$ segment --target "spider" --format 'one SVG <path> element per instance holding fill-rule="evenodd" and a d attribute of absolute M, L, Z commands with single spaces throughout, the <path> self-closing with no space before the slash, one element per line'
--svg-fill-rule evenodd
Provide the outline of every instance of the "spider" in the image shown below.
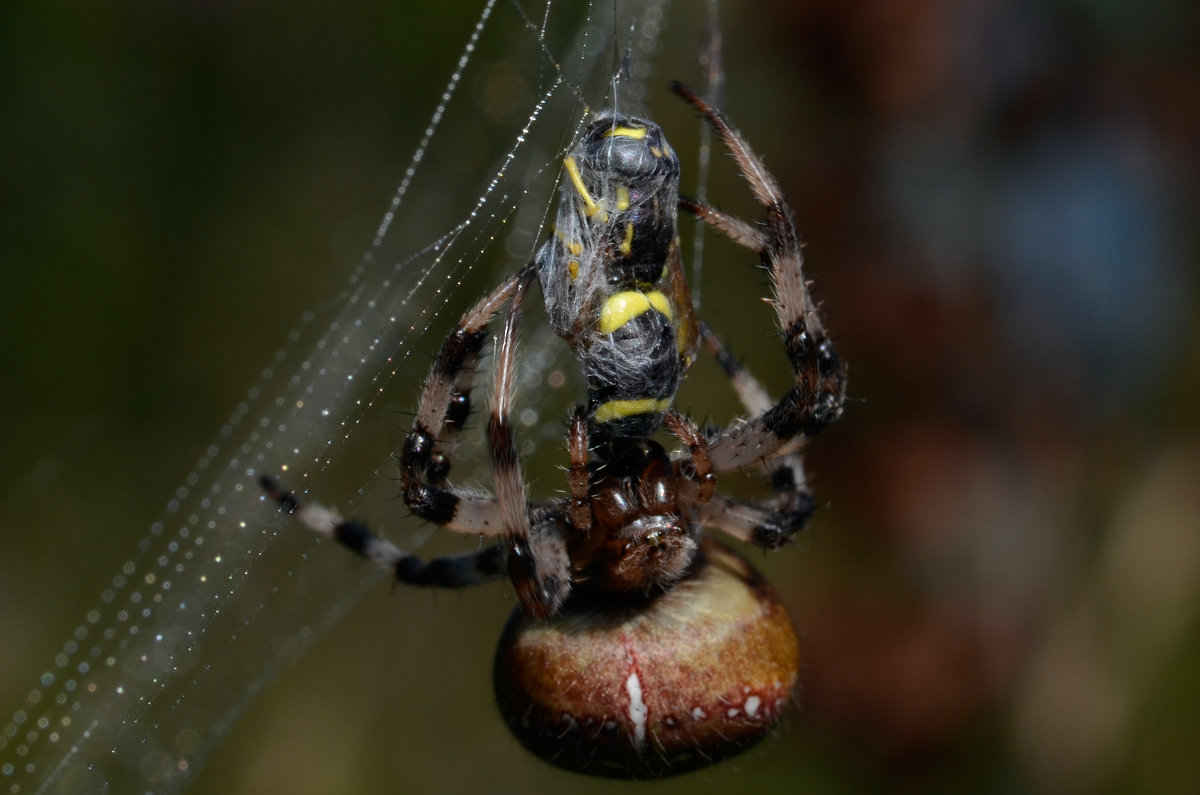
<path fill-rule="evenodd" d="M 659 777 L 692 770 L 736 753 L 767 734 L 793 697 L 799 664 L 797 640 L 786 612 L 766 582 L 735 554 L 700 533 L 707 525 L 762 548 L 779 548 L 804 526 L 814 509 L 799 451 L 804 441 L 841 415 L 846 373 L 823 326 L 801 270 L 802 256 L 793 216 L 772 175 L 720 111 L 677 82 L 674 92 L 706 117 L 735 159 L 766 217 L 758 227 L 678 195 L 679 161 L 656 123 L 609 110 L 596 114 L 565 159 L 555 232 L 526 266 L 476 303 L 445 339 L 426 382 L 399 460 L 404 501 L 414 514 L 454 532 L 481 536 L 495 543 L 473 553 L 424 562 L 330 509 L 303 502 L 267 475 L 260 480 L 268 495 L 306 526 L 389 568 L 404 584 L 459 588 L 508 577 L 520 605 L 503 633 L 493 670 L 500 710 L 523 745 L 559 767 L 611 777 Z M 756 253 L 771 279 L 777 323 L 795 378 L 791 390 L 775 402 L 696 317 L 681 263 L 676 227 L 678 207 Z M 528 501 L 511 422 L 518 325 L 527 291 L 538 279 L 553 330 L 567 342 L 587 378 L 587 405 L 575 407 L 569 422 L 567 496 L 542 503 Z M 502 313 L 487 430 L 495 493 L 461 491 L 448 481 L 456 439 L 471 412 L 477 362 L 492 321 Z M 705 431 L 670 404 L 702 341 L 725 370 L 751 418 Z M 751 502 L 714 493 L 719 474 L 735 470 L 760 470 L 771 483 L 771 497 Z M 671 455 L 653 436 L 661 427 L 680 441 L 681 450 Z"/>

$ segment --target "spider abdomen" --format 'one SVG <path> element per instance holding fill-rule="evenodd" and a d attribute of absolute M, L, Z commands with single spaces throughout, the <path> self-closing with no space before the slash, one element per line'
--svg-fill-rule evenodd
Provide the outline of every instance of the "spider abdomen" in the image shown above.
<path fill-rule="evenodd" d="M 793 699 L 799 668 L 798 644 L 789 617 L 775 593 L 749 564 L 724 547 L 706 539 L 697 568 L 670 590 L 632 600 L 595 599 L 583 593 L 568 601 L 557 617 L 536 621 L 514 612 L 499 644 L 494 667 L 495 696 L 511 730 L 528 749 L 557 766 L 583 773 L 620 778 L 655 778 L 687 772 L 740 752 L 767 735 Z"/>

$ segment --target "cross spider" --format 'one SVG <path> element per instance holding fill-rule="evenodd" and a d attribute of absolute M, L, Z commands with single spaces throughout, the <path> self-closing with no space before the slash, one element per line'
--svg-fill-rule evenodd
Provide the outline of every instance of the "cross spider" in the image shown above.
<path fill-rule="evenodd" d="M 443 343 L 426 383 L 399 461 L 404 500 L 413 513 L 452 531 L 494 539 L 496 544 L 473 553 L 424 562 L 333 511 L 301 500 L 264 475 L 261 482 L 268 495 L 308 527 L 391 569 L 402 583 L 456 588 L 508 577 L 520 602 L 501 639 L 493 673 L 499 706 L 514 733 L 529 749 L 560 767 L 614 777 L 659 777 L 698 768 L 738 752 L 768 733 L 795 692 L 799 649 L 789 618 L 772 590 L 746 562 L 700 533 L 706 524 L 764 549 L 783 546 L 814 511 L 799 452 L 804 440 L 841 415 L 846 371 L 825 331 L 801 270 L 802 257 L 793 217 L 773 177 L 720 111 L 677 82 L 671 88 L 707 118 L 732 154 L 766 215 L 758 227 L 678 195 L 679 161 L 654 122 L 606 111 L 596 115 L 566 158 L 555 231 L 530 264 L 503 282 L 468 311 Z M 715 336 L 696 321 L 675 232 L 678 206 L 758 254 L 772 281 L 777 322 L 796 382 L 777 402 L 727 354 Z M 536 504 L 528 501 L 510 420 L 518 323 L 525 294 L 537 277 L 554 331 L 569 343 L 587 378 L 588 403 L 573 410 L 567 441 L 570 458 L 567 497 Z M 492 319 L 508 305 L 497 349 L 488 432 L 495 495 L 461 491 L 447 481 L 454 443 L 470 412 L 476 364 Z M 703 338 L 753 417 L 704 433 L 670 403 Z M 773 496 L 753 503 L 713 493 L 719 472 L 759 469 L 769 478 Z M 651 436 L 662 426 L 687 449 L 670 456 Z"/>

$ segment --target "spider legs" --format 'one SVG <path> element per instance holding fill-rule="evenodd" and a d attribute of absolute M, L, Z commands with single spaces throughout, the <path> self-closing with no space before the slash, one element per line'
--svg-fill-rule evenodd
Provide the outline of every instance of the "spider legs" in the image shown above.
<path fill-rule="evenodd" d="M 663 425 L 689 447 L 690 457 L 676 463 L 677 470 L 683 477 L 680 484 L 681 496 L 693 504 L 702 505 L 709 502 L 712 498 L 716 487 L 716 480 L 707 439 L 693 421 L 685 415 L 673 409 L 664 414 Z"/>
<path fill-rule="evenodd" d="M 260 478 L 260 484 L 268 496 L 296 519 L 317 534 L 336 541 L 356 553 L 391 571 L 399 582 L 420 586 L 456 588 L 494 581 L 505 576 L 504 554 L 500 545 L 461 555 L 438 558 L 425 562 L 388 541 L 375 535 L 361 522 L 343 520 L 335 511 L 320 505 L 302 502 L 294 493 L 285 490 L 272 478 L 263 474 Z"/>
<path fill-rule="evenodd" d="M 758 462 L 767 470 L 774 497 L 754 503 L 722 496 L 715 497 L 709 504 L 701 506 L 700 517 L 705 524 L 716 527 L 741 540 L 767 548 L 776 548 L 784 544 L 807 523 L 815 507 L 807 482 L 799 447 L 802 436 Z M 771 400 L 763 387 L 729 352 L 709 328 L 701 323 L 700 332 L 706 347 L 726 373 L 744 406 L 754 415 L 771 408 Z"/>
<path fill-rule="evenodd" d="M 445 340 L 425 384 L 412 430 L 407 436 L 401 456 L 401 481 L 406 504 L 416 515 L 457 532 L 502 537 L 503 543 L 472 553 L 424 562 L 375 534 L 359 522 L 343 520 L 335 511 L 317 504 L 307 504 L 266 475 L 259 480 L 267 495 L 307 527 L 392 570 L 399 581 L 417 585 L 458 587 L 497 579 L 509 574 L 526 614 L 544 616 L 556 611 L 571 583 L 559 513 L 548 509 L 531 512 L 527 504 L 511 426 L 508 418 L 516 367 L 516 329 L 522 301 L 537 271 L 531 266 L 510 277 L 468 311 Z M 488 324 L 507 302 L 509 308 L 498 348 L 492 411 L 488 428 L 496 490 L 495 496 L 461 492 L 446 483 L 452 441 L 469 415 L 475 363 L 486 340 Z"/>
<path fill-rule="evenodd" d="M 684 199 L 679 205 L 740 244 L 757 252 L 772 281 L 777 321 L 795 377 L 795 383 L 788 393 L 747 422 L 728 429 L 712 442 L 713 462 L 718 471 L 747 467 L 775 453 L 796 435 L 811 436 L 840 416 L 844 397 L 846 370 L 825 330 L 802 272 L 803 256 L 793 217 L 776 182 L 762 162 L 720 112 L 680 83 L 673 83 L 672 89 L 707 118 L 736 160 L 754 195 L 765 208 L 765 223 L 760 230 L 708 206 Z"/>
<path fill-rule="evenodd" d="M 445 478 L 450 468 L 450 446 L 469 414 L 475 364 L 488 335 L 486 327 L 505 304 L 524 291 L 535 274 L 533 267 L 527 267 L 503 282 L 468 311 L 444 341 L 423 389 L 413 426 L 405 441 L 400 458 L 401 481 L 405 503 L 415 515 L 454 531 L 494 536 L 504 533 L 504 525 L 499 519 L 496 497 L 461 492 L 448 485 Z"/>
<path fill-rule="evenodd" d="M 520 274 L 505 323 L 497 348 L 493 403 L 488 425 L 488 435 L 496 494 L 496 507 L 502 527 L 507 555 L 508 573 L 523 611 L 532 617 L 545 617 L 556 613 L 571 586 L 570 566 L 563 530 L 553 511 L 542 511 L 532 522 L 510 417 L 516 368 L 516 332 L 522 302 L 534 274 L 533 268 L 527 268 Z"/>
<path fill-rule="evenodd" d="M 726 348 L 720 338 L 703 322 L 700 326 L 700 333 L 707 349 L 725 373 L 743 405 L 753 416 L 762 414 L 771 409 L 772 400 L 763 386 Z M 807 490 L 805 473 L 799 450 L 802 440 L 793 440 L 790 444 L 784 445 L 769 458 L 759 461 L 771 474 L 770 481 L 777 490 Z"/>
<path fill-rule="evenodd" d="M 586 537 L 591 530 L 592 520 L 589 486 L 587 408 L 577 405 L 572 415 L 568 438 L 568 448 L 570 459 L 570 466 L 568 471 L 569 501 L 568 515 L 572 526 L 580 536 Z"/>
<path fill-rule="evenodd" d="M 414 514 L 457 532 L 501 536 L 508 573 L 525 614 L 543 617 L 554 613 L 565 597 L 571 582 L 560 519 L 553 510 L 530 515 L 510 417 L 516 371 L 516 334 L 523 300 L 537 273 L 536 266 L 529 265 L 505 281 L 468 311 L 442 346 L 423 391 L 416 417 L 401 454 L 401 478 L 405 502 Z M 472 368 L 487 337 L 487 325 L 507 302 L 509 308 L 497 346 L 495 374 L 488 428 L 495 496 L 471 494 L 452 488 L 444 479 L 449 467 L 449 448 L 442 434 L 455 435 L 469 414 Z"/>

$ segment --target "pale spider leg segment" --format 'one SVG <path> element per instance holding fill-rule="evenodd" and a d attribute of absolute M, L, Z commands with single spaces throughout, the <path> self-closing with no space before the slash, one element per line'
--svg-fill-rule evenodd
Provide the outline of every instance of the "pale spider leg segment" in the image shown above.
<path fill-rule="evenodd" d="M 752 415 L 762 414 L 771 408 L 772 402 L 765 388 L 726 348 L 718 336 L 706 324 L 700 323 L 700 331 L 707 349 L 727 375 L 741 402 Z M 789 445 L 785 445 L 774 457 L 763 461 L 763 466 L 769 470 L 773 487 L 784 495 L 797 490 L 802 491 L 810 501 L 812 495 L 808 492 L 807 480 L 799 449 L 787 450 L 789 446 L 803 447 L 803 437 L 799 437 Z"/>
<path fill-rule="evenodd" d="M 570 458 L 570 464 L 568 472 L 569 498 L 568 515 L 573 531 L 585 537 L 591 531 L 592 515 L 590 500 L 588 462 L 589 458 L 588 445 L 588 420 L 586 407 L 576 406 L 572 415 L 568 438 L 568 450 Z"/>
<path fill-rule="evenodd" d="M 765 207 L 765 225 L 756 238 L 761 237 L 761 245 L 747 246 L 758 252 L 773 284 L 777 320 L 795 376 L 795 386 L 766 412 L 726 430 L 712 442 L 713 464 L 718 471 L 747 467 L 770 456 L 797 434 L 811 436 L 840 416 L 845 392 L 845 369 L 824 329 L 802 272 L 802 252 L 792 213 L 773 177 L 739 134 L 718 110 L 678 82 L 671 88 L 706 117 L 732 153 L 757 200 Z M 727 216 L 707 209 L 697 217 L 705 221 L 721 220 L 716 228 L 734 230 L 737 242 L 747 243 L 747 224 L 730 222 Z"/>
<path fill-rule="evenodd" d="M 488 435 L 495 488 L 497 513 L 503 528 L 509 575 L 523 611 L 531 617 L 546 617 L 556 613 L 570 589 L 572 579 L 565 538 L 559 523 L 549 514 L 538 521 L 532 522 L 510 417 L 517 366 L 517 329 L 521 312 L 521 304 L 536 273 L 531 267 L 520 273 L 497 348 L 495 375 Z"/>
<path fill-rule="evenodd" d="M 456 416 L 452 407 L 463 404 L 458 399 L 464 366 L 473 365 L 488 336 L 486 326 L 523 283 L 527 284 L 536 272 L 531 265 L 503 282 L 468 311 L 444 341 L 424 387 L 412 429 L 406 438 L 401 455 L 401 481 L 405 503 L 414 514 L 456 532 L 492 536 L 503 534 L 504 529 L 497 512 L 497 500 L 492 495 L 469 493 L 444 485 L 442 480 L 451 465 L 439 440 L 449 425 L 461 423 L 465 416 Z"/>
<path fill-rule="evenodd" d="M 679 200 L 679 207 L 720 232 L 735 242 L 760 254 L 764 253 L 765 242 L 758 230 L 744 221 L 705 204 L 680 195 Z"/>
<path fill-rule="evenodd" d="M 753 415 L 764 413 L 771 408 L 773 402 L 766 390 L 756 378 L 729 352 L 723 343 L 706 323 L 700 323 L 700 334 L 707 350 L 726 374 L 744 407 Z"/>
<path fill-rule="evenodd" d="M 697 521 L 706 526 L 716 528 L 742 541 L 767 549 L 776 549 L 787 543 L 803 523 L 797 524 L 785 512 L 773 510 L 766 505 L 719 495 L 706 504 L 699 506 Z"/>
<path fill-rule="evenodd" d="M 331 539 L 380 566 L 389 570 L 398 581 L 411 585 L 445 588 L 459 588 L 503 579 L 506 573 L 504 552 L 500 546 L 493 546 L 471 553 L 424 561 L 371 532 L 366 525 L 359 522 L 343 520 L 336 511 L 317 504 L 305 503 L 269 476 L 263 475 L 259 481 L 267 496 L 298 521 L 321 536 Z"/>
<path fill-rule="evenodd" d="M 668 285 L 671 302 L 676 309 L 677 347 L 683 372 L 687 370 L 694 361 L 699 344 L 699 335 L 695 313 L 695 308 L 686 274 L 684 272 L 677 238 L 668 252 L 667 264 L 668 270 Z"/>
<path fill-rule="evenodd" d="M 690 459 L 675 460 L 676 475 L 681 478 L 679 483 L 680 495 L 693 504 L 703 504 L 711 501 L 716 485 L 716 477 L 713 471 L 707 439 L 694 422 L 688 417 L 676 410 L 671 409 L 664 414 L 663 425 L 681 440 L 689 449 Z"/>
<path fill-rule="evenodd" d="M 815 502 L 809 489 L 799 447 L 805 437 L 798 437 L 783 447 L 772 457 L 761 461 L 763 468 L 767 470 L 771 486 L 776 495 L 769 505 L 756 506 L 741 501 L 722 498 L 718 506 L 705 510 L 704 517 L 716 526 L 741 539 L 770 549 L 781 546 L 807 523 L 815 509 Z M 760 414 L 771 407 L 771 399 L 760 383 L 725 347 L 718 337 L 702 322 L 700 332 L 707 349 L 728 376 L 743 405 L 753 414 Z"/>

